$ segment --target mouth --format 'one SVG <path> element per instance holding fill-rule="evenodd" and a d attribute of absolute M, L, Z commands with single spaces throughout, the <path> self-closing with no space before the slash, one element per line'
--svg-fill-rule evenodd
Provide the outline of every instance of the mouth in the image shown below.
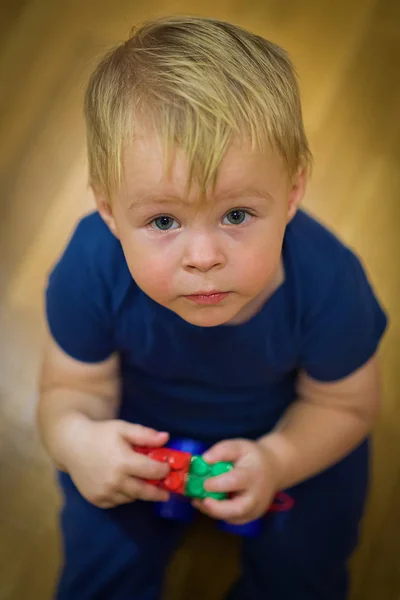
<path fill-rule="evenodd" d="M 188 300 L 197 304 L 208 305 L 216 305 L 222 302 L 231 292 L 223 292 L 215 291 L 213 292 L 200 292 L 196 294 L 189 295 L 183 296 Z"/>

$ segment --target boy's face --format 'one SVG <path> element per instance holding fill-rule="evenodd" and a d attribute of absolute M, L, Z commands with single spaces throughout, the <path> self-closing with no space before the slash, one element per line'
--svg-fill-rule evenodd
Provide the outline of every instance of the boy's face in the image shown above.
<path fill-rule="evenodd" d="M 141 289 L 155 301 L 173 311 L 191 324 L 208 327 L 245 320 L 255 312 L 284 279 L 281 252 L 285 227 L 294 214 L 304 192 L 305 175 L 302 171 L 290 182 L 278 153 L 252 154 L 244 143 L 232 144 L 221 163 L 215 189 L 202 198 L 195 183 L 186 195 L 187 165 L 184 154 L 178 150 L 169 176 L 165 175 L 162 149 L 157 137 L 147 136 L 136 140 L 125 156 L 125 178 L 109 209 L 101 194 L 95 194 L 100 212 L 114 234 L 119 238 L 132 276 Z"/>

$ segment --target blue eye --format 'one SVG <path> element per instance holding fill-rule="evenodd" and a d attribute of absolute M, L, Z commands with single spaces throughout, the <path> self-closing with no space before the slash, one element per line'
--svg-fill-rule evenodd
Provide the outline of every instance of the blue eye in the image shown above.
<path fill-rule="evenodd" d="M 158 217 L 152 221 L 150 225 L 155 229 L 162 231 L 167 231 L 173 229 L 175 229 L 179 227 L 179 223 L 174 219 L 173 218 L 166 215 L 161 215 L 163 216 Z"/>
<path fill-rule="evenodd" d="M 240 225 L 248 221 L 252 217 L 247 211 L 240 209 L 236 209 L 227 213 L 222 221 L 224 225 Z"/>

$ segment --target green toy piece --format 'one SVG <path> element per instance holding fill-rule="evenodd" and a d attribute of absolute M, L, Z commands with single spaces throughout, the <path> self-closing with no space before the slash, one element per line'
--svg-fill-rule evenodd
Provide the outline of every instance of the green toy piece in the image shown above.
<path fill-rule="evenodd" d="M 203 499 L 208 497 L 220 500 L 227 499 L 227 494 L 223 492 L 209 492 L 204 489 L 204 484 L 209 478 L 217 476 L 230 471 L 233 467 L 233 463 L 229 462 L 218 462 L 212 465 L 206 462 L 201 456 L 193 455 L 191 460 L 185 488 L 185 495 L 194 498 Z"/>

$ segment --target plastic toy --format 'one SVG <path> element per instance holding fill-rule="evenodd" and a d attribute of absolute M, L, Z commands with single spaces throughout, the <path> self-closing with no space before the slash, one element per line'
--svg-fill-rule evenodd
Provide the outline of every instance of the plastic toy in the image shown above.
<path fill-rule="evenodd" d="M 135 447 L 136 451 L 147 455 L 152 459 L 167 463 L 170 467 L 170 472 L 164 480 L 148 481 L 148 482 L 173 493 L 180 494 L 193 498 L 203 499 L 209 497 L 216 499 L 225 499 L 228 494 L 219 492 L 209 492 L 204 489 L 204 485 L 207 480 L 212 477 L 217 476 L 229 471 L 233 468 L 233 464 L 226 462 L 220 462 L 210 465 L 199 455 L 172 449 L 166 447 L 156 448 L 151 448 Z"/>
<path fill-rule="evenodd" d="M 151 458 L 163 462 L 168 462 L 171 469 L 165 480 L 147 481 L 172 493 L 168 502 L 156 502 L 156 512 L 159 517 L 190 523 L 194 518 L 195 510 L 190 501 L 191 498 L 200 498 L 211 497 L 222 500 L 228 496 L 224 493 L 208 492 L 204 489 L 204 483 L 208 478 L 219 475 L 232 469 L 233 463 L 223 462 L 210 465 L 200 457 L 207 449 L 206 445 L 200 442 L 187 439 L 170 441 L 166 446 L 160 448 L 134 447 L 135 451 L 147 455 Z M 245 537 L 254 537 L 260 534 L 263 520 L 261 518 L 243 525 L 235 525 L 222 521 L 218 521 L 218 528 L 231 533 Z M 287 512 L 293 507 L 294 503 L 293 499 L 282 491 L 275 498 L 268 512 Z"/>

